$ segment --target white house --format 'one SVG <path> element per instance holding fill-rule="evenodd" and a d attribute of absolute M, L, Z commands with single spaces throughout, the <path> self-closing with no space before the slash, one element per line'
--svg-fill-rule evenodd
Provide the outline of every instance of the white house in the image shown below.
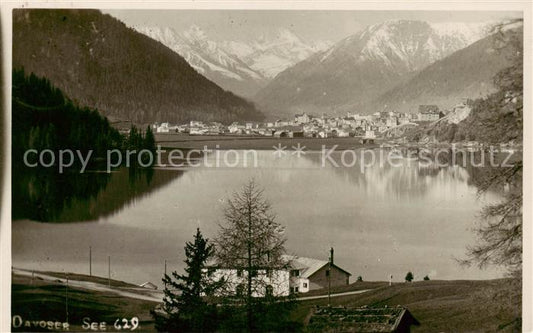
<path fill-rule="evenodd" d="M 165 123 L 161 123 L 157 128 L 156 132 L 159 133 L 169 133 L 169 123 L 167 122 L 163 122 Z"/>
<path fill-rule="evenodd" d="M 288 296 L 290 291 L 289 278 L 289 270 L 272 270 L 262 269 L 256 271 L 256 272 L 252 279 L 252 297 L 263 297 L 269 294 L 277 297 L 284 296 Z M 208 267 L 205 271 L 209 278 L 215 281 L 220 281 L 223 279 L 226 281 L 225 288 L 218 292 L 221 296 L 225 293 L 232 295 L 244 295 L 247 289 L 248 273 L 246 270 L 233 268 Z"/>
<path fill-rule="evenodd" d="M 348 285 L 351 274 L 345 270 L 334 264 L 333 259 L 333 249 L 331 255 L 331 262 L 312 258 L 302 257 L 291 255 L 284 255 L 283 259 L 287 264 L 287 269 L 260 269 L 255 272 L 252 282 L 252 297 L 263 297 L 268 294 L 275 296 L 287 296 L 291 293 L 305 293 L 311 290 L 324 288 L 329 285 L 334 286 Z M 204 271 L 212 281 L 220 281 L 223 279 L 227 282 L 224 289 L 218 294 L 243 295 L 246 293 L 248 272 L 244 269 L 217 267 L 217 265 L 209 265 Z"/>

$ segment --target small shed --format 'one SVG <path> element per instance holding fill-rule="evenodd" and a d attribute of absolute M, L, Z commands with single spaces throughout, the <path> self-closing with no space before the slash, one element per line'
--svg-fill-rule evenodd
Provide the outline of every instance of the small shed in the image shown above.
<path fill-rule="evenodd" d="M 411 314 L 408 309 L 402 306 L 388 307 L 368 307 L 316 307 L 312 312 L 308 320 L 307 329 L 308 332 L 336 333 L 359 333 L 363 332 L 368 333 L 409 333 L 412 325 L 419 326 L 420 324 Z"/>

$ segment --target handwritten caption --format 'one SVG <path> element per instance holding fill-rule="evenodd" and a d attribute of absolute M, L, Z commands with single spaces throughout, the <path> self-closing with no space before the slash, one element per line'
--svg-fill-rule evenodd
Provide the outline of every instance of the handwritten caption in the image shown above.
<path fill-rule="evenodd" d="M 88 317 L 83 317 L 81 325 L 82 329 L 88 331 L 133 331 L 139 328 L 139 317 L 125 318 L 118 318 L 111 324 L 105 321 L 95 321 Z M 69 331 L 72 325 L 68 322 L 41 320 L 33 320 L 25 319 L 19 315 L 14 315 L 12 318 L 12 327 L 18 329 L 22 328 L 26 329 L 37 328 L 53 331 Z"/>

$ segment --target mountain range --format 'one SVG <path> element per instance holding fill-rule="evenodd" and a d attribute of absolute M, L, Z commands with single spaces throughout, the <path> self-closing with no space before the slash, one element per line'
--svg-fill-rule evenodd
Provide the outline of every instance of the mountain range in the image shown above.
<path fill-rule="evenodd" d="M 474 99 L 486 96 L 495 91 L 494 76 L 503 69 L 509 66 L 512 49 L 505 47 L 496 50 L 495 35 L 490 35 L 446 57 L 431 64 L 417 73 L 410 79 L 380 95 L 373 103 L 374 109 L 381 109 L 385 108 L 392 109 L 402 112 L 409 112 L 417 109 L 418 105 L 425 104 L 436 104 L 442 109 L 450 109 L 459 102 L 469 99 Z"/>
<path fill-rule="evenodd" d="M 446 109 L 465 98 L 476 98 L 494 91 L 492 80 L 495 74 L 508 65 L 505 47 L 494 49 L 494 42 L 488 34 L 490 23 L 444 23 L 432 24 L 421 21 L 395 20 L 372 25 L 338 42 L 305 41 L 290 30 L 281 29 L 252 41 L 211 39 L 200 27 L 194 25 L 183 31 L 160 27 L 128 27 L 119 20 L 95 10 L 15 10 L 13 16 L 13 65 L 47 78 L 78 104 L 97 109 L 113 121 L 129 121 L 139 124 L 154 122 L 182 122 L 197 120 L 229 122 L 241 120 L 259 120 L 265 118 L 291 117 L 296 113 L 343 115 L 347 112 L 367 114 L 386 109 L 408 112 L 415 112 L 419 104 L 435 104 Z"/>
<path fill-rule="evenodd" d="M 466 24 L 462 23 L 432 24 L 420 21 L 394 20 L 370 26 L 359 32 L 340 41 L 325 51 L 317 53 L 280 73 L 264 88 L 255 97 L 256 103 L 268 113 L 280 116 L 288 116 L 301 112 L 337 114 L 343 114 L 347 112 L 370 113 L 383 110 L 384 102 L 389 102 L 388 106 L 397 108 L 397 105 L 388 100 L 388 91 L 402 86 L 414 78 L 429 66 L 472 44 L 487 34 L 487 23 Z M 417 95 L 420 90 L 408 91 L 413 95 Z M 466 70 L 476 70 L 475 66 Z M 457 62 L 457 66 L 465 66 Z"/>
<path fill-rule="evenodd" d="M 169 27 L 147 26 L 133 26 L 134 29 L 162 43 L 185 58 L 197 71 L 222 87 L 244 97 L 252 97 L 280 72 L 318 52 L 326 49 L 332 44 L 326 41 L 310 42 L 305 41 L 290 30 L 281 28 L 268 35 L 263 35 L 253 41 L 231 40 L 216 41 L 211 38 L 198 26 L 193 25 L 184 31 L 178 31 Z"/>
<path fill-rule="evenodd" d="M 97 10 L 15 9 L 13 13 L 13 66 L 46 78 L 79 105 L 97 109 L 112 121 L 128 121 L 137 124 L 156 122 L 185 122 L 191 119 L 229 123 L 238 120 L 260 120 L 265 116 L 251 103 L 220 87 L 200 74 L 181 56 L 162 44 L 128 27 L 120 21 Z"/>

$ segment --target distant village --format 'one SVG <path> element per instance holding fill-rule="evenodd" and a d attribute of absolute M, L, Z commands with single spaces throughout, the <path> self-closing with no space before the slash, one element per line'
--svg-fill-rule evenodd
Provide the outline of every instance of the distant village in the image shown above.
<path fill-rule="evenodd" d="M 243 135 L 287 138 L 308 137 L 317 138 L 350 137 L 374 138 L 388 130 L 406 124 L 414 124 L 437 121 L 449 112 L 439 110 L 438 105 L 419 105 L 418 113 L 402 113 L 394 111 L 382 111 L 367 115 L 353 114 L 349 113 L 345 116 L 332 117 L 324 115 L 318 117 L 306 113 L 296 114 L 292 120 L 278 120 L 271 122 L 235 122 L 228 126 L 218 122 L 191 121 L 185 124 L 171 124 L 167 122 L 151 124 L 155 133 L 182 133 L 192 135 Z M 466 107 L 466 103 L 461 103 L 453 109 Z"/>

